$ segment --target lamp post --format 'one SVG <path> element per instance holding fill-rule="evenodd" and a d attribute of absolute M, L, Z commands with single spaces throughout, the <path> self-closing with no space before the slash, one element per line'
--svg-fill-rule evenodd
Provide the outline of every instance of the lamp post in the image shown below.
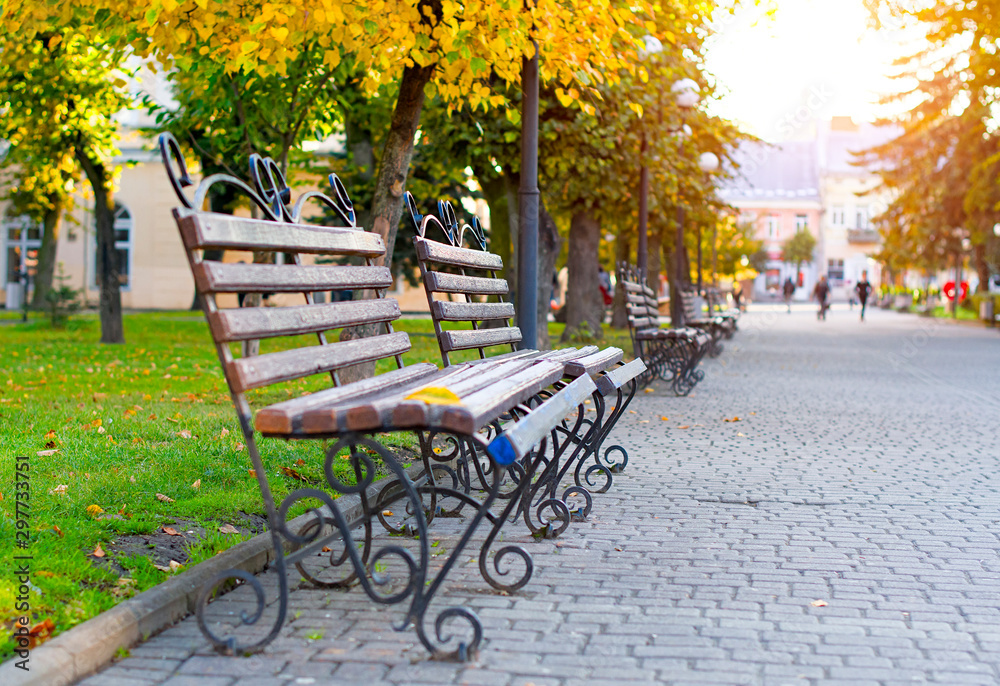
<path fill-rule="evenodd" d="M 639 208 L 639 233 L 637 245 L 637 267 L 640 273 L 640 279 L 644 284 L 647 279 L 648 241 L 648 210 L 649 172 L 646 162 L 648 147 L 645 128 L 643 125 L 641 135 L 640 159 Z M 691 79 L 685 78 L 674 83 L 670 91 L 674 94 L 676 104 L 683 109 L 695 108 L 700 99 L 697 83 Z M 655 36 L 648 35 L 643 38 L 644 47 L 640 50 L 640 58 L 644 60 L 663 51 L 663 45 Z M 681 131 L 684 127 L 672 130 L 672 134 Z"/>
<path fill-rule="evenodd" d="M 699 156 L 698 164 L 699 168 L 706 176 L 717 170 L 719 166 L 719 159 L 714 153 L 706 152 Z M 699 222 L 698 227 L 697 256 L 697 288 L 699 296 L 704 294 L 703 286 L 702 265 L 702 228 Z M 713 261 L 714 259 L 714 234 L 713 232 Z"/>

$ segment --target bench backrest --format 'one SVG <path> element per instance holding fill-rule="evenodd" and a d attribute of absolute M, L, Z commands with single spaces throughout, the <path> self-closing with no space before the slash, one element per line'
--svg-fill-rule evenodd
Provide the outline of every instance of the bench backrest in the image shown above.
<path fill-rule="evenodd" d="M 438 202 L 439 217 L 421 215 L 411 194 L 406 192 L 406 203 L 415 226 L 414 246 L 444 366 L 451 365 L 450 353 L 459 350 L 477 349 L 481 359 L 487 357 L 486 349 L 503 345 L 513 352 L 521 339 L 521 331 L 510 323 L 515 314 L 514 305 L 506 300 L 509 289 L 507 281 L 497 275 L 503 268 L 502 258 L 488 250 L 484 231 L 476 216 L 472 225 L 460 225 L 450 202 Z M 444 323 L 468 324 L 468 328 L 442 327 Z M 466 236 L 475 243 L 475 247 L 465 247 Z"/>
<path fill-rule="evenodd" d="M 680 291 L 680 295 L 683 313 L 686 320 L 703 318 L 706 315 L 697 309 L 696 304 L 698 299 L 696 293 L 692 291 Z"/>
<path fill-rule="evenodd" d="M 659 311 L 659 303 L 652 288 L 647 285 L 641 283 L 641 278 L 635 268 L 625 263 L 619 263 L 617 271 L 619 280 L 623 285 L 625 294 L 629 328 L 634 332 L 655 328 L 660 328 Z"/>
<path fill-rule="evenodd" d="M 252 418 L 246 391 L 319 374 L 329 374 L 333 385 L 339 385 L 338 370 L 353 365 L 394 357 L 398 366 L 404 366 L 400 355 L 410 349 L 408 334 L 392 330 L 391 322 L 401 316 L 397 301 L 383 297 L 391 282 L 390 271 L 372 262 L 386 253 L 382 237 L 354 226 L 354 211 L 340 181 L 332 177 L 333 198 L 317 192 L 306 193 L 290 208 L 288 187 L 273 161 L 255 156 L 250 159 L 256 190 L 234 177 L 220 174 L 204 178 L 190 199 L 184 189 L 192 184 L 176 140 L 164 133 L 159 144 L 170 180 L 183 206 L 173 212 L 192 271 L 196 288 L 246 438 L 252 439 Z M 253 219 L 202 211 L 210 188 L 218 183 L 236 187 L 266 219 Z M 299 293 L 304 298 L 299 306 L 220 308 L 216 296 L 223 293 Z M 336 210 L 344 225 L 332 227 L 304 224 L 300 218 L 305 201 L 317 200 Z M 203 250 L 253 251 L 256 257 L 276 256 L 272 263 L 235 264 L 204 259 Z M 348 289 L 370 289 L 374 299 L 319 303 L 313 294 Z M 375 324 L 382 332 L 364 339 L 338 341 L 327 333 L 345 327 Z M 263 339 L 278 351 L 252 356 L 236 357 L 234 342 Z M 363 265 L 312 263 L 317 256 L 323 263 L 358 257 Z"/>

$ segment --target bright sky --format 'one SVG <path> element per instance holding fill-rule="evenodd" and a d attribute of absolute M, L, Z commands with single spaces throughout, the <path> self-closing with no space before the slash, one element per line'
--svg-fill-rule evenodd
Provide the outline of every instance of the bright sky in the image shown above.
<path fill-rule="evenodd" d="M 866 28 L 867 11 L 863 0 L 776 0 L 777 10 L 771 19 L 766 16 L 764 9 L 750 7 L 720 21 L 719 35 L 708 44 L 707 69 L 717 78 L 722 99 L 707 105 L 710 111 L 741 123 L 745 129 L 769 141 L 783 140 L 807 134 L 805 120 L 811 117 L 825 119 L 835 115 L 853 116 L 856 121 L 872 120 L 880 111 L 874 103 L 879 93 L 891 92 L 899 88 L 885 76 L 893 71 L 892 59 L 908 52 L 899 31 L 886 30 L 877 32 Z"/>

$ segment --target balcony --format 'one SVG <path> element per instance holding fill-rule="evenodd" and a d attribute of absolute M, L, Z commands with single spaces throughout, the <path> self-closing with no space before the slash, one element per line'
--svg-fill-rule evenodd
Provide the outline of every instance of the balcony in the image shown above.
<path fill-rule="evenodd" d="M 848 242 L 854 244 L 871 244 L 879 242 L 879 234 L 877 230 L 868 228 L 870 229 L 848 229 L 847 234 Z"/>

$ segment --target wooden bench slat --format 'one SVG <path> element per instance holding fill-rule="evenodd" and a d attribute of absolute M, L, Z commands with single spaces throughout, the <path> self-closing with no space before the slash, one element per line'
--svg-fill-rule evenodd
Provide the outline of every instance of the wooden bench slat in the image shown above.
<path fill-rule="evenodd" d="M 260 433 L 271 434 L 288 435 L 304 429 L 298 426 L 303 415 L 311 410 L 333 405 L 344 400 L 367 395 L 406 385 L 422 380 L 440 371 L 433 364 L 419 363 L 338 387 L 330 388 L 309 395 L 291 399 L 261 409 L 255 416 L 255 426 Z M 335 431 L 335 426 L 328 429 L 325 433 Z"/>
<path fill-rule="evenodd" d="M 500 465 L 510 464 L 522 458 L 542 440 L 551 430 L 553 425 L 578 407 L 595 389 L 595 385 L 588 375 L 577 379 L 550 398 L 524 418 L 491 442 L 488 451 Z"/>
<path fill-rule="evenodd" d="M 300 421 L 302 429 L 307 434 L 327 434 L 343 431 L 367 431 L 393 427 L 392 409 L 407 396 L 430 386 L 450 387 L 462 378 L 472 373 L 468 365 L 457 365 L 443 370 L 436 369 L 430 374 L 380 388 L 366 395 L 339 398 L 334 402 L 309 409 L 302 413 Z"/>
<path fill-rule="evenodd" d="M 230 363 L 229 370 L 234 388 L 241 391 L 324 372 L 364 362 L 374 361 L 410 350 L 409 336 L 402 331 L 390 334 L 272 353 L 255 357 L 237 359 Z"/>
<path fill-rule="evenodd" d="M 642 359 L 637 358 L 624 365 L 619 366 L 609 370 L 594 379 L 597 389 L 602 395 L 607 396 L 621 388 L 630 381 L 645 372 L 647 368 Z"/>
<path fill-rule="evenodd" d="M 508 293 L 509 288 L 506 280 L 444 273 L 443 272 L 429 271 L 425 277 L 426 284 L 431 292 L 448 293 L 459 293 L 477 295 L 503 295 Z"/>
<path fill-rule="evenodd" d="M 179 209 L 174 211 L 184 244 L 189 250 L 210 248 L 215 249 L 272 251 L 297 253 L 358 255 L 376 257 L 385 253 L 385 246 L 380 235 L 351 227 L 323 227 L 315 225 L 287 224 L 213 213 L 201 213 L 185 209 Z"/>
<path fill-rule="evenodd" d="M 319 304 L 277 308 L 273 307 L 261 307 L 220 310 L 209 315 L 209 323 L 216 341 L 236 341 L 312 333 L 368 323 L 380 323 L 394 320 L 400 316 L 398 302 L 394 300 L 376 299 L 324 304 Z"/>
<path fill-rule="evenodd" d="M 479 250 L 457 247 L 419 237 L 414 238 L 415 247 L 419 258 L 431 263 L 475 269 L 498 271 L 504 268 L 502 259 L 499 255 Z"/>
<path fill-rule="evenodd" d="M 206 261 L 194 265 L 192 269 L 199 292 L 308 292 L 358 289 L 363 288 L 388 288 L 392 283 L 390 271 L 386 267 L 250 264 L 226 263 Z"/>
<path fill-rule="evenodd" d="M 435 318 L 445 321 L 480 321 L 510 319 L 515 316 L 514 304 L 510 303 L 463 303 L 440 300 L 432 301 L 432 313 Z"/>
<path fill-rule="evenodd" d="M 573 360 L 567 363 L 565 371 L 568 376 L 594 375 L 616 365 L 623 358 L 623 352 L 620 348 L 610 347 Z"/>
<path fill-rule="evenodd" d="M 490 329 L 447 331 L 441 332 L 440 345 L 445 352 L 498 345 L 516 343 L 521 340 L 521 333 L 519 327 L 507 327 L 498 329 Z"/>
<path fill-rule="evenodd" d="M 644 291 L 643 287 L 639 284 L 628 281 L 624 281 L 624 287 L 627 293 L 635 293 L 642 294 Z"/>

